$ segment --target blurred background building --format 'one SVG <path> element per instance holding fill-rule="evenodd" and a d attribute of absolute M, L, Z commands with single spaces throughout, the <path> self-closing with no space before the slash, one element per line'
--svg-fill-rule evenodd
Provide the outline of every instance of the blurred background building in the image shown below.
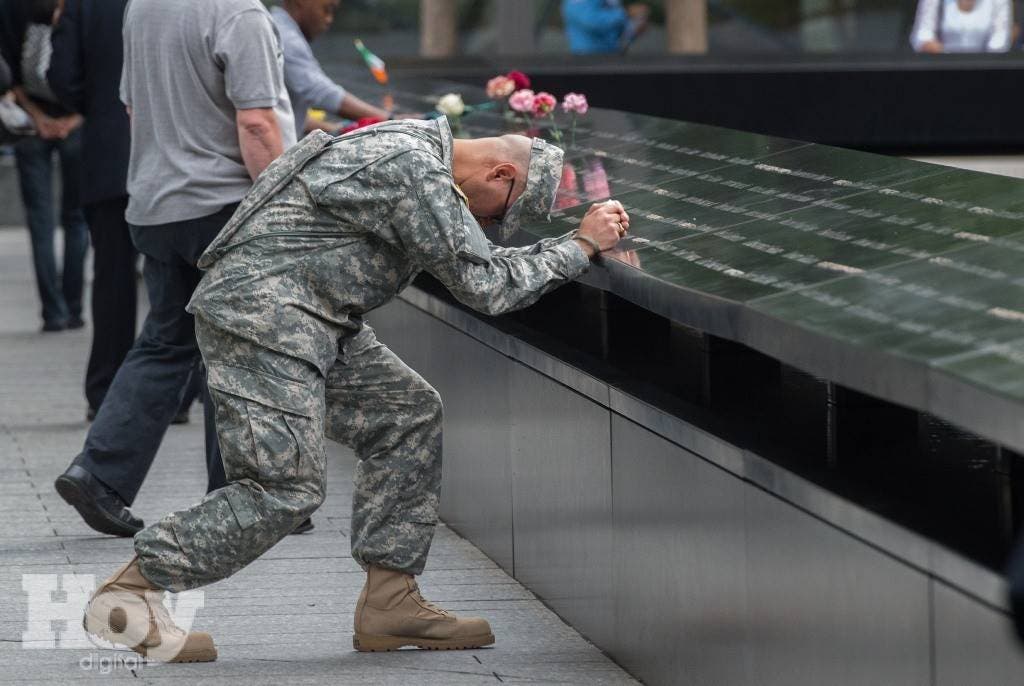
<path fill-rule="evenodd" d="M 752 54 L 812 54 L 861 53 L 898 55 L 912 52 L 910 39 L 919 2 L 914 0 L 650 0 L 650 28 L 633 43 L 628 54 L 657 55 L 672 52 L 706 52 L 697 47 L 672 44 L 666 22 L 676 12 L 687 21 L 682 29 L 695 36 L 706 34 L 707 53 L 716 56 Z M 330 34 L 317 48 L 325 58 L 348 54 L 349 38 L 357 36 L 379 47 L 379 52 L 392 57 L 414 57 L 421 54 L 420 11 L 432 11 L 437 18 L 452 12 L 457 27 L 454 54 L 469 56 L 539 52 L 549 56 L 570 52 L 558 0 L 427 0 L 421 4 L 418 0 L 345 0 L 340 6 Z M 527 26 L 531 30 L 525 35 L 507 29 Z M 704 26 L 696 25 L 702 13 L 707 17 Z M 1012 46 L 1019 49 L 1019 37 Z"/>

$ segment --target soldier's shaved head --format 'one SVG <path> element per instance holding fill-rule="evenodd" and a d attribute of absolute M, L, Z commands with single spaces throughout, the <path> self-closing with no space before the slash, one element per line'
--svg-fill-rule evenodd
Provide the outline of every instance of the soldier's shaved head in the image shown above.
<path fill-rule="evenodd" d="M 471 158 L 477 163 L 492 166 L 508 163 L 514 164 L 520 171 L 525 172 L 529 165 L 532 139 L 522 135 L 510 134 L 497 137 L 489 137 L 474 139 L 455 139 L 456 156 L 459 152 L 466 153 L 464 157 Z"/>
<path fill-rule="evenodd" d="M 455 139 L 454 144 L 453 171 L 454 178 L 468 198 L 470 209 L 480 222 L 485 225 L 500 221 L 511 204 L 515 202 L 526 189 L 532 149 L 532 139 L 524 136 L 511 134 L 502 136 L 474 139 Z"/>
<path fill-rule="evenodd" d="M 521 135 L 510 134 L 498 137 L 479 139 L 489 144 L 491 151 L 491 166 L 503 163 L 513 163 L 517 168 L 516 190 L 521 191 L 527 177 L 526 172 L 529 168 L 532 139 Z"/>

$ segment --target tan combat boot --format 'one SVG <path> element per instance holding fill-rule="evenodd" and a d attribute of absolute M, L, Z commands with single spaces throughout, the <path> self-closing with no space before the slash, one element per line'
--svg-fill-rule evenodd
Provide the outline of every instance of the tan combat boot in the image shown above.
<path fill-rule="evenodd" d="M 140 571 L 136 555 L 129 562 L 119 569 L 96 590 L 86 608 L 83 624 L 89 634 L 110 643 L 125 646 L 141 655 L 168 662 L 207 662 L 217 660 L 217 651 L 211 636 L 204 632 L 186 632 L 174 624 L 163 602 L 165 591 L 149 582 Z"/>
<path fill-rule="evenodd" d="M 357 651 L 389 651 L 409 646 L 425 649 L 444 650 L 477 648 L 495 643 L 494 636 L 487 621 L 480 618 L 460 618 L 424 599 L 413 576 L 376 566 L 369 566 L 367 572 L 367 580 L 358 601 L 355 613 L 353 646 Z"/>

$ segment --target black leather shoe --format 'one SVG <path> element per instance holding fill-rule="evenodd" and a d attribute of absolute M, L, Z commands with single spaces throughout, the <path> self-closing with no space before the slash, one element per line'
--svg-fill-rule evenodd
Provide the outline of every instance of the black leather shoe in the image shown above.
<path fill-rule="evenodd" d="M 312 530 L 316 527 L 312 522 L 311 518 L 307 518 L 307 519 L 300 523 L 290 534 L 303 534 Z"/>
<path fill-rule="evenodd" d="M 130 537 L 144 527 L 144 522 L 133 515 L 119 495 L 96 478 L 84 468 L 73 464 L 55 482 L 55 487 L 59 495 L 69 504 L 74 507 L 89 526 L 99 532 L 115 536 Z"/>

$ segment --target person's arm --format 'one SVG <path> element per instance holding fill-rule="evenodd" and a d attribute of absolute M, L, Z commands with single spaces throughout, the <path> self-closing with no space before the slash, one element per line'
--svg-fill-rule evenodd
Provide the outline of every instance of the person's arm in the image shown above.
<path fill-rule="evenodd" d="M 942 52 L 943 48 L 942 44 L 938 39 L 940 7 L 942 0 L 920 0 L 911 37 L 911 44 L 916 52 L 933 53 Z"/>
<path fill-rule="evenodd" d="M 349 119 L 357 120 L 363 118 L 375 118 L 386 120 L 391 117 L 391 113 L 383 109 L 366 102 L 353 95 L 350 91 L 344 95 L 341 105 L 337 111 L 340 116 Z"/>
<path fill-rule="evenodd" d="M 388 111 L 366 102 L 355 96 L 331 79 L 324 71 L 304 36 L 293 28 L 278 21 L 277 26 L 281 37 L 285 60 L 284 73 L 288 89 L 303 101 L 309 103 L 312 108 L 328 111 L 349 119 L 357 119 L 368 117 L 388 119 L 390 115 Z M 296 117 L 306 117 L 306 112 L 295 112 Z"/>
<path fill-rule="evenodd" d="M 594 249 L 585 240 L 557 242 L 532 253 L 528 249 L 515 253 L 491 251 L 480 228 L 455 192 L 451 176 L 424 153 L 408 153 L 395 162 L 403 168 L 408 193 L 396 203 L 390 223 L 411 260 L 440 280 L 459 301 L 483 313 L 494 315 L 526 307 L 554 288 L 580 276 L 588 267 Z M 613 212 L 610 204 L 591 209 L 579 231 L 595 240 L 602 249 L 608 249 L 618 242 L 617 224 L 610 217 L 620 217 L 617 207 Z"/>
<path fill-rule="evenodd" d="M 595 2 L 591 0 L 564 0 L 562 7 L 563 19 L 566 24 L 571 24 L 593 32 L 602 32 L 617 29 L 621 32 L 625 27 L 629 20 L 628 14 L 624 8 L 605 5 L 602 1 Z"/>
<path fill-rule="evenodd" d="M 47 115 L 24 90 L 19 84 L 12 89 L 17 104 L 23 108 L 32 120 L 34 126 L 40 138 L 48 140 L 63 138 L 66 134 L 61 124 L 58 120 Z"/>
<path fill-rule="evenodd" d="M 343 87 L 329 78 L 316 58 L 306 38 L 297 30 L 278 19 L 276 22 L 281 39 L 284 56 L 284 78 L 289 91 L 313 108 L 339 114 L 347 94 Z M 306 117 L 306 112 L 296 112 L 296 117 Z"/>
<path fill-rule="evenodd" d="M 235 14 L 216 30 L 214 53 L 223 68 L 226 95 L 236 108 L 236 122 L 243 161 L 251 177 L 255 179 L 283 150 L 283 135 L 275 110 L 284 91 L 283 75 L 278 63 L 278 43 L 275 30 L 266 11 L 252 9 Z"/>
<path fill-rule="evenodd" d="M 489 245 L 492 256 L 503 257 L 511 257 L 517 255 L 532 255 L 551 248 L 560 243 L 573 239 L 574 235 L 577 232 L 574 230 L 556 237 L 545 238 L 531 244 L 523 246 L 503 246 L 492 243 Z"/>
<path fill-rule="evenodd" d="M 63 106 L 70 111 L 82 113 L 85 107 L 84 94 L 84 82 L 81 13 L 81 0 L 66 0 L 60 19 L 52 31 L 52 52 L 47 77 L 51 89 Z"/>
<path fill-rule="evenodd" d="M 1010 49 L 1012 26 L 1012 7 L 1011 0 L 996 0 L 992 29 L 986 47 L 987 52 L 1006 52 Z"/>
<path fill-rule="evenodd" d="M 255 180 L 264 169 L 283 152 L 283 143 L 280 129 L 275 111 L 271 108 L 239 109 L 236 114 L 236 122 L 243 161 L 251 178 Z"/>
<path fill-rule="evenodd" d="M 331 122 L 324 119 L 318 119 L 308 116 L 305 120 L 303 131 L 306 134 L 316 131 L 323 131 L 330 134 L 335 135 L 339 132 L 342 127 L 339 123 Z"/>

